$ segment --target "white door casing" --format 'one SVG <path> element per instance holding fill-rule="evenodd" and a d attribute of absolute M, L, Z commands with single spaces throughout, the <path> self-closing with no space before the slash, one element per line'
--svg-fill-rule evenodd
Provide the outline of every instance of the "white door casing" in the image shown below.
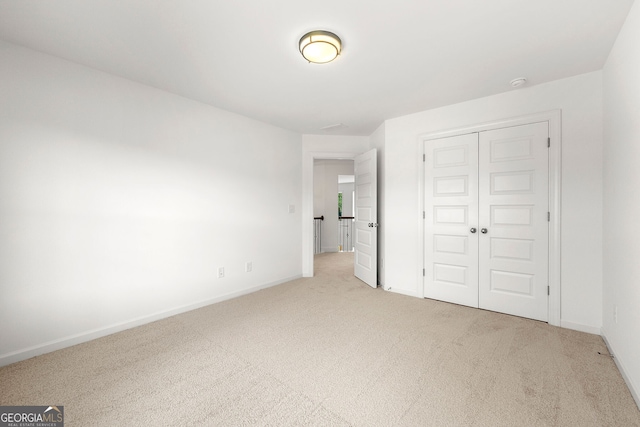
<path fill-rule="evenodd" d="M 425 216 L 424 264 L 425 268 L 424 289 L 425 297 L 546 321 L 549 317 L 548 285 L 549 281 L 549 156 L 547 146 L 549 123 L 543 122 L 424 141 L 425 165 L 424 186 Z M 473 155 L 474 147 L 476 164 L 474 177 Z"/>
<path fill-rule="evenodd" d="M 425 297 L 478 308 L 478 133 L 469 134 L 438 139 L 425 142 L 425 243 L 424 254 L 425 276 Z"/>
<path fill-rule="evenodd" d="M 481 132 L 479 136 L 479 221 L 480 229 L 487 231 L 479 235 L 479 307 L 485 309 L 543 321 L 548 321 L 548 279 L 549 211 L 548 150 L 547 143 L 549 131 L 547 122 Z"/>
<path fill-rule="evenodd" d="M 373 288 L 377 288 L 377 165 L 377 153 L 375 148 L 355 157 L 354 165 L 355 185 L 355 228 L 354 245 L 355 249 L 354 260 L 354 272 L 355 276 Z"/>

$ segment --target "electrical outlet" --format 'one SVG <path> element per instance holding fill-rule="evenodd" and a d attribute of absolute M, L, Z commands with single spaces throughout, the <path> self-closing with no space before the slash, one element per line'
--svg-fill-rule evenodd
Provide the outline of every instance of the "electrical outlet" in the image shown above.
<path fill-rule="evenodd" d="M 219 267 L 218 270 L 218 278 L 221 279 L 219 278 L 224 278 L 224 267 Z"/>
<path fill-rule="evenodd" d="M 246 262 L 245 267 L 245 271 L 247 272 L 251 272 L 252 270 L 252 262 Z"/>

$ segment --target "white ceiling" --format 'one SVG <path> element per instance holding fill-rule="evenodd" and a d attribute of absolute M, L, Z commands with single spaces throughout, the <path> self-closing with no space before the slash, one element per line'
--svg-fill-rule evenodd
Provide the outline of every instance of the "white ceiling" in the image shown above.
<path fill-rule="evenodd" d="M 385 119 L 511 90 L 509 80 L 525 75 L 531 85 L 601 69 L 634 0 L 327 0 L 316 2 L 289 0 L 0 0 L 0 38 L 291 130 L 308 134 L 324 134 L 322 127 L 345 124 L 327 133 L 347 135 L 370 135 Z M 321 65 L 305 63 L 298 51 L 297 42 L 305 32 L 316 29 L 334 31 L 344 42 L 343 54 L 333 63 Z"/>

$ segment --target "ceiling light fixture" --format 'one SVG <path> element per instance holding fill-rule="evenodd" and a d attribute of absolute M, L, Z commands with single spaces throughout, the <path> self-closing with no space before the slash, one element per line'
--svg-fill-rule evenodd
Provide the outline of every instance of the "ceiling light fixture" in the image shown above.
<path fill-rule="evenodd" d="M 333 61 L 341 52 L 342 43 L 339 37 L 333 33 L 327 31 L 317 30 L 306 33 L 299 41 L 299 50 L 303 57 L 310 63 L 327 63 Z"/>

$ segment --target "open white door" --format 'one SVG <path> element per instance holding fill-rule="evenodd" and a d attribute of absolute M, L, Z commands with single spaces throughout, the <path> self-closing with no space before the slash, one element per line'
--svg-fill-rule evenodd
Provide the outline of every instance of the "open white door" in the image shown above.
<path fill-rule="evenodd" d="M 355 276 L 373 288 L 377 288 L 377 165 L 377 157 L 376 148 L 357 156 L 354 163 L 355 185 L 355 235 L 354 244 L 355 248 L 354 271 Z"/>

